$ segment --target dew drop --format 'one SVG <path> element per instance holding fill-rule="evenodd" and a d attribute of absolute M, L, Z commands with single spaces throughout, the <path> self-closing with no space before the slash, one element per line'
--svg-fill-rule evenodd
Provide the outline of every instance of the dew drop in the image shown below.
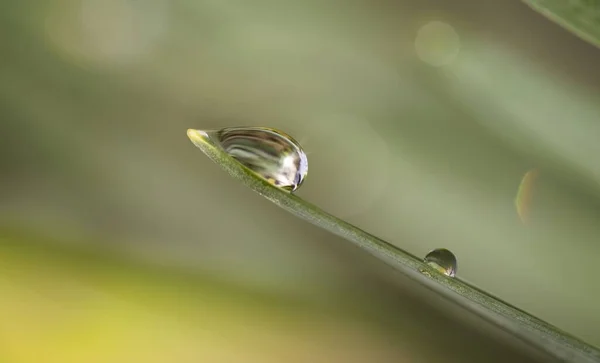
<path fill-rule="evenodd" d="M 455 255 L 450 251 L 446 249 L 440 248 L 442 249 L 436 249 L 430 252 L 425 256 L 424 261 L 425 263 L 439 272 L 451 277 L 454 277 L 457 269 L 457 261 Z"/>
<path fill-rule="evenodd" d="M 261 127 L 232 127 L 214 131 L 187 130 L 189 137 L 194 141 L 193 133 L 199 134 L 210 139 L 213 143 L 239 162 L 273 185 L 291 192 L 297 190 L 303 182 L 308 172 L 308 161 L 305 153 L 298 142 L 286 133 L 271 128 Z"/>

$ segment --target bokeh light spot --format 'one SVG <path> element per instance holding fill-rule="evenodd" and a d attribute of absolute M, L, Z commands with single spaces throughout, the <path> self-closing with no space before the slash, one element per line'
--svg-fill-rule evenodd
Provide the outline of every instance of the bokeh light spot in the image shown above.
<path fill-rule="evenodd" d="M 458 54 L 460 49 L 460 37 L 451 25 L 437 21 L 433 21 L 419 28 L 415 41 L 415 49 L 418 56 L 422 61 L 436 67 L 446 65 L 452 62 Z"/>

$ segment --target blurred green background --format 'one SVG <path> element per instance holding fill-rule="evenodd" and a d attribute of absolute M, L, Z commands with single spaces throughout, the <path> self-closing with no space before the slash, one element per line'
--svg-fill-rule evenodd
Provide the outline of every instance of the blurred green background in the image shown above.
<path fill-rule="evenodd" d="M 0 361 L 7 362 L 404 362 L 527 361 L 526 357 L 465 323 L 454 309 L 348 243 L 287 214 L 226 175 L 187 140 L 186 130 L 247 125 L 277 127 L 298 139 L 309 154 L 309 175 L 297 195 L 418 256 L 443 246 L 458 255 L 458 276 L 594 345 L 600 345 L 600 287 L 597 283 L 600 152 L 600 52 L 515 0 L 329 1 L 153 0 L 22 0 L 0 3 L 0 220 Z M 535 166 L 542 170 L 534 191 L 530 226 L 521 225 L 513 202 L 523 174 Z"/>

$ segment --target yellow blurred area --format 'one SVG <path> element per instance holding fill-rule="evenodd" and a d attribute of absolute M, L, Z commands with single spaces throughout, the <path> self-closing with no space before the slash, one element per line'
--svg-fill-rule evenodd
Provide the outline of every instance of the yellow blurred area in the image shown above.
<path fill-rule="evenodd" d="M 121 268 L 111 271 L 110 266 L 90 267 L 89 263 L 63 265 L 46 257 L 29 253 L 21 255 L 3 244 L 0 250 L 0 343 L 0 356 L 3 362 L 19 363 L 56 362 L 251 362 L 360 362 L 384 359 L 399 355 L 398 347 L 359 321 L 347 320 L 318 311 L 296 312 L 277 302 L 258 304 L 206 288 L 201 284 L 158 285 L 151 279 L 125 271 Z"/>

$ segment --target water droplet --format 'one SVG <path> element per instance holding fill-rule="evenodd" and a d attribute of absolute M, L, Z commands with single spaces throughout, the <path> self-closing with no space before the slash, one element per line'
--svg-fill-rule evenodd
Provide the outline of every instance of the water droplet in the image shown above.
<path fill-rule="evenodd" d="M 424 262 L 441 273 L 451 277 L 455 276 L 457 268 L 457 261 L 455 255 L 451 251 L 441 248 L 443 249 L 436 249 L 428 253 L 425 258 Z"/>
<path fill-rule="evenodd" d="M 291 192 L 297 190 L 303 182 L 308 172 L 308 161 L 305 153 L 298 142 L 285 133 L 271 128 L 261 127 L 232 127 L 214 131 L 188 130 L 188 135 L 193 142 L 197 133 L 202 137 L 208 137 L 213 143 L 239 162 L 273 185 Z"/>

